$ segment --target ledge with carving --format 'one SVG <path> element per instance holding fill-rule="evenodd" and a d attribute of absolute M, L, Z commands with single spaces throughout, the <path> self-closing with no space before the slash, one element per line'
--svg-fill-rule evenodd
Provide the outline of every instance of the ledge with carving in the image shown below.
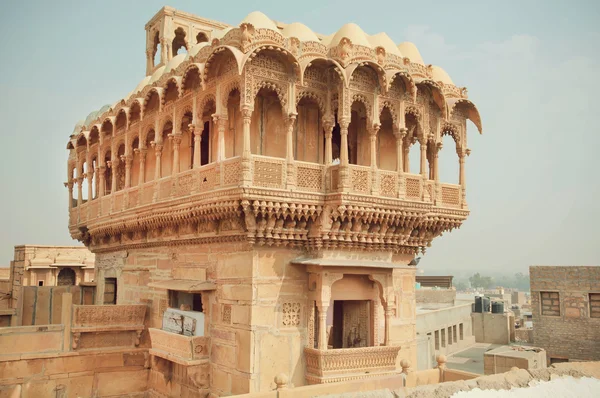
<path fill-rule="evenodd" d="M 309 384 L 328 383 L 379 376 L 392 373 L 401 373 L 396 368 L 396 360 L 401 347 L 399 346 L 377 346 L 371 347 L 321 350 L 305 347 L 304 351 L 306 363 L 306 379 Z"/>
<path fill-rule="evenodd" d="M 82 240 L 95 252 L 110 251 L 118 247 L 124 249 L 170 245 L 241 241 L 259 245 L 280 245 L 313 249 L 326 248 L 372 250 L 391 250 L 395 252 L 412 253 L 425 250 L 434 238 L 461 225 L 470 213 L 465 209 L 438 207 L 434 203 L 346 193 L 332 193 L 296 192 L 283 190 L 253 187 L 222 189 L 146 205 L 89 220 L 85 223 L 71 225 L 71 233 L 74 238 Z"/>
<path fill-rule="evenodd" d="M 152 344 L 152 347 L 149 352 L 153 355 L 184 365 L 189 366 L 197 365 L 208 361 L 210 354 L 210 337 L 198 336 L 186 336 L 154 328 L 148 328 Z"/>

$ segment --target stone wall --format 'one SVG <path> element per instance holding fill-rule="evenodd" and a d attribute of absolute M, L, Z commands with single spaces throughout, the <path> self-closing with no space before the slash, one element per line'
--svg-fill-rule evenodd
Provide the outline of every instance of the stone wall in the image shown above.
<path fill-rule="evenodd" d="M 0 358 L 0 396 L 13 398 L 42 397 L 110 397 L 118 396 L 143 397 L 147 389 L 148 369 L 148 354 L 142 350 L 133 349 L 116 352 L 109 352 L 63 353 L 62 355 L 50 357 L 46 355 L 32 354 L 17 360 L 5 360 Z"/>
<path fill-rule="evenodd" d="M 440 289 L 420 288 L 416 290 L 416 299 L 417 303 L 421 303 L 425 304 L 430 303 L 447 303 L 454 304 L 456 297 L 456 291 L 454 288 L 448 289 Z"/>
<path fill-rule="evenodd" d="M 543 348 L 547 351 L 549 359 L 556 358 L 575 360 L 600 360 L 600 318 L 591 318 L 589 308 L 589 293 L 600 293 L 600 267 L 560 266 L 531 266 L 530 271 L 530 284 L 533 320 L 533 337 L 536 345 Z M 547 292 L 558 293 L 559 315 L 555 316 L 541 314 L 541 292 Z"/>
<path fill-rule="evenodd" d="M 479 343 L 504 344 L 505 345 L 510 344 L 511 340 L 511 327 L 510 323 L 511 317 L 508 313 L 501 314 L 483 313 L 471 313 L 473 332 L 476 342 Z"/>
<path fill-rule="evenodd" d="M 518 328 L 520 329 L 515 329 L 515 341 L 518 342 L 534 343 L 533 333 L 533 329 L 529 328 Z"/>

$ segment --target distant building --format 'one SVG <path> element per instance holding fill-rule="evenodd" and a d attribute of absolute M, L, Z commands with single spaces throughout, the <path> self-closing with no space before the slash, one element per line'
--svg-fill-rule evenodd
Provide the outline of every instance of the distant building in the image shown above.
<path fill-rule="evenodd" d="M 534 343 L 546 350 L 550 363 L 578 360 L 600 360 L 600 266 L 530 266 L 530 285 L 532 308 Z"/>

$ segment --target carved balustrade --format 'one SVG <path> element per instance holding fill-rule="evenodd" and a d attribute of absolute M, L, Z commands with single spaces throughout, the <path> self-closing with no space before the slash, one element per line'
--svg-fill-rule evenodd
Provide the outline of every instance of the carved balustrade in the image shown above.
<path fill-rule="evenodd" d="M 208 362 L 210 345 L 210 338 L 202 336 L 186 336 L 154 328 L 149 328 L 151 344 L 150 354 L 175 362 L 186 365 L 194 365 L 200 362 Z"/>
<path fill-rule="evenodd" d="M 355 348 L 322 350 L 306 347 L 304 350 L 306 365 L 306 377 L 309 384 L 327 383 L 373 376 L 396 372 L 396 360 L 401 346 L 379 346 L 375 347 L 367 347 Z"/>
<path fill-rule="evenodd" d="M 441 186 L 441 202 L 444 207 L 450 207 L 459 208 L 462 206 L 461 193 L 462 189 L 460 185 L 454 184 L 450 184 L 442 183 Z"/>
<path fill-rule="evenodd" d="M 350 188 L 351 192 L 355 193 L 364 194 L 370 194 L 371 190 L 371 174 L 372 170 L 369 166 L 349 165 L 350 177 Z"/>
<path fill-rule="evenodd" d="M 286 160 L 281 158 L 275 158 L 264 156 L 254 155 L 252 156 L 253 178 L 253 186 L 266 188 L 285 189 L 286 185 Z"/>
<path fill-rule="evenodd" d="M 147 305 L 73 305 L 73 314 L 71 330 L 73 350 L 84 349 L 117 347 L 124 346 L 139 346 L 141 335 L 144 329 L 144 321 Z"/>

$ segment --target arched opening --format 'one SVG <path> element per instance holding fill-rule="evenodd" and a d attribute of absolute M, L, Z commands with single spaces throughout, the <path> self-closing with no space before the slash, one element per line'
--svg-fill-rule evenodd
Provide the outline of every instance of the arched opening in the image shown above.
<path fill-rule="evenodd" d="M 146 135 L 146 139 L 144 145 L 147 150 L 145 161 L 144 180 L 146 182 L 154 180 L 156 172 L 156 152 L 155 147 L 153 144 L 156 139 L 155 131 L 152 128 Z"/>
<path fill-rule="evenodd" d="M 134 101 L 131 106 L 130 111 L 130 125 L 140 121 L 141 115 L 141 109 L 140 104 L 136 101 Z"/>
<path fill-rule="evenodd" d="M 88 194 L 88 188 L 87 181 L 88 171 L 88 166 L 87 161 L 84 161 L 81 167 L 82 172 L 82 176 L 87 176 L 81 180 L 82 188 L 82 203 L 86 203 L 89 199 Z"/>
<path fill-rule="evenodd" d="M 208 42 L 208 36 L 203 32 L 199 32 L 196 36 L 196 43 Z"/>
<path fill-rule="evenodd" d="M 112 168 L 111 151 L 107 150 L 104 156 L 104 164 L 108 167 L 105 167 L 104 172 L 104 184 L 105 182 L 104 193 L 105 195 L 109 195 L 111 194 L 112 182 Z"/>
<path fill-rule="evenodd" d="M 191 91 L 197 90 L 200 86 L 200 75 L 199 71 L 197 67 L 192 68 L 188 69 L 183 78 L 182 83 L 184 95 Z"/>
<path fill-rule="evenodd" d="M 157 66 L 161 61 L 162 46 L 161 46 L 159 37 L 159 33 L 157 30 L 154 35 L 153 44 L 153 53 L 152 57 L 153 61 L 153 66 Z"/>
<path fill-rule="evenodd" d="M 447 129 L 442 131 L 442 148 L 438 154 L 438 176 L 440 181 L 444 183 L 459 184 L 459 160 L 457 152 L 459 146 L 456 141 L 457 133 Z"/>
<path fill-rule="evenodd" d="M 152 115 L 158 112 L 160 103 L 160 99 L 158 93 L 154 90 L 152 90 L 148 95 L 145 101 L 144 108 L 144 115 Z"/>
<path fill-rule="evenodd" d="M 416 116 L 409 112 L 405 117 L 406 127 L 408 131 L 404 141 L 404 149 L 405 153 L 404 160 L 404 171 L 413 174 L 420 174 L 420 145 L 417 139 L 419 132 L 419 126 Z"/>
<path fill-rule="evenodd" d="M 174 80 L 170 80 L 167 84 L 164 94 L 164 98 L 165 104 L 167 104 L 176 101 L 178 98 L 178 88 L 176 83 Z"/>
<path fill-rule="evenodd" d="M 102 123 L 101 128 L 101 132 L 103 136 L 104 139 L 109 138 L 113 136 L 113 126 L 112 122 L 108 119 L 107 119 Z"/>
<path fill-rule="evenodd" d="M 140 164 L 139 159 L 140 161 L 139 146 L 140 148 L 139 142 L 139 138 L 135 137 L 132 142 L 130 152 L 132 155 L 132 162 L 130 172 L 130 179 L 129 186 L 134 186 L 138 183 L 139 179 L 140 171 Z"/>
<path fill-rule="evenodd" d="M 299 102 L 297 108 L 297 119 L 293 137 L 295 145 L 294 150 L 294 159 L 301 161 L 316 163 L 323 163 L 324 144 L 324 140 L 322 124 L 322 115 L 318 104 L 315 99 L 305 96 Z"/>
<path fill-rule="evenodd" d="M 186 53 L 188 50 L 185 38 L 186 34 L 185 30 L 181 27 L 178 27 L 175 31 L 175 36 L 172 42 L 172 53 L 173 57 L 179 54 Z"/>
<path fill-rule="evenodd" d="M 369 166 L 370 164 L 370 143 L 367 128 L 367 113 L 365 105 L 362 102 L 354 101 L 351 107 L 351 120 L 348 129 L 348 155 L 350 164 Z"/>
<path fill-rule="evenodd" d="M 173 123 L 169 120 L 164 124 L 163 129 L 161 135 L 161 142 L 163 146 L 161 154 L 161 167 L 160 174 L 161 178 L 169 176 L 172 174 L 172 155 L 173 153 L 172 142 L 169 138 L 169 136 L 173 131 Z"/>
<path fill-rule="evenodd" d="M 127 116 L 125 112 L 125 110 L 121 109 L 118 114 L 115 121 L 115 127 L 117 132 L 121 132 L 125 130 L 127 125 Z"/>
<path fill-rule="evenodd" d="M 225 139 L 226 143 L 226 147 L 225 154 L 226 158 L 237 156 L 241 156 L 243 149 L 243 120 L 240 109 L 240 91 L 236 88 L 229 92 L 227 102 L 228 126 Z"/>
<path fill-rule="evenodd" d="M 187 111 L 182 118 L 180 127 L 181 135 L 181 141 L 179 151 L 179 158 L 180 166 L 179 164 L 180 171 L 183 171 L 191 169 L 193 160 L 193 136 L 189 127 L 192 121 L 193 116 L 191 111 Z"/>
<path fill-rule="evenodd" d="M 376 319 L 381 317 L 375 314 L 383 312 L 379 299 L 379 287 L 365 275 L 344 275 L 343 278 L 333 283 L 331 287 L 331 300 L 327 317 L 327 326 L 329 330 L 328 344 L 335 349 L 365 347 L 374 346 L 382 342 L 382 329 L 375 323 Z"/>
<path fill-rule="evenodd" d="M 267 88 L 261 88 L 255 98 L 251 124 L 251 150 L 253 154 L 282 158 L 286 158 L 286 132 L 282 105 L 275 91 Z"/>
<path fill-rule="evenodd" d="M 216 111 L 216 106 L 214 100 L 209 100 L 204 106 L 202 113 L 202 128 L 200 154 L 201 165 L 205 165 L 214 162 L 216 158 L 217 148 L 217 140 L 213 131 L 214 124 L 212 120 L 212 116 Z"/>
<path fill-rule="evenodd" d="M 126 162 L 125 157 L 125 144 L 120 144 L 117 151 L 117 156 L 116 160 L 117 164 L 115 179 L 116 177 L 116 190 L 119 191 L 125 188 L 125 171 L 126 167 L 125 162 Z"/>
<path fill-rule="evenodd" d="M 71 168 L 69 173 L 70 179 L 73 183 L 72 193 L 71 198 L 71 206 L 72 208 L 77 206 L 77 200 L 78 194 L 76 182 L 76 168 L 74 164 Z"/>
<path fill-rule="evenodd" d="M 59 272 L 57 279 L 57 285 L 60 286 L 70 286 L 75 285 L 76 281 L 76 274 L 74 270 L 70 268 L 62 268 Z"/>
<path fill-rule="evenodd" d="M 377 155 L 378 163 L 378 168 L 383 170 L 396 171 L 397 159 L 396 139 L 394 135 L 393 118 L 391 113 L 388 107 L 384 107 L 380 117 L 380 127 L 377 138 L 378 144 L 378 151 Z"/>
<path fill-rule="evenodd" d="M 92 157 L 92 158 L 90 166 L 92 167 L 92 173 L 93 171 L 92 180 L 92 200 L 97 198 L 98 190 L 98 177 L 97 173 L 98 165 L 97 158 L 96 156 Z"/>

